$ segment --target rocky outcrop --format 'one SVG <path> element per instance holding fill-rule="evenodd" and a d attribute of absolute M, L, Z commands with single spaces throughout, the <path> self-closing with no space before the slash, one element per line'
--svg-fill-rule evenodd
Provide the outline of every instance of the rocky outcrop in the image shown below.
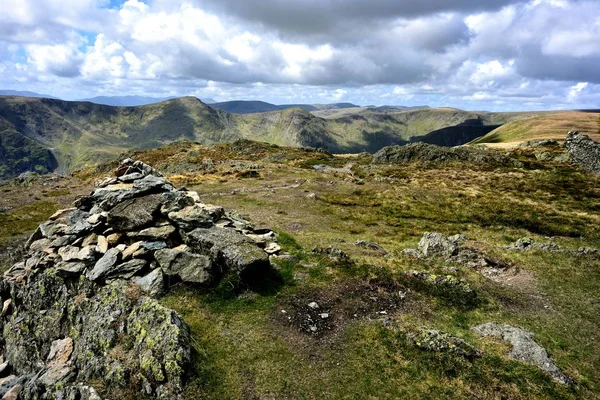
<path fill-rule="evenodd" d="M 421 271 L 409 271 L 403 274 L 404 281 L 407 285 L 416 289 L 430 293 L 435 296 L 440 297 L 453 304 L 468 306 L 473 306 L 478 304 L 479 300 L 477 293 L 467 282 L 452 275 L 446 274 L 442 275 Z"/>
<path fill-rule="evenodd" d="M 565 146 L 569 154 L 569 161 L 580 166 L 589 171 L 597 175 L 600 175 L 600 143 L 596 143 L 588 135 L 581 134 L 577 131 L 570 131 L 567 136 L 565 143 Z"/>
<path fill-rule="evenodd" d="M 77 200 L 74 208 L 59 211 L 38 227 L 25 246 L 25 257 L 6 272 L 0 282 L 0 294 L 3 303 L 1 352 L 13 377 L 2 384 L 0 394 L 13 392 L 26 399 L 100 399 L 88 382 L 101 382 L 106 395 L 115 398 L 128 390 L 156 398 L 175 399 L 182 393 L 191 356 L 190 332 L 181 317 L 151 297 L 166 292 L 173 283 L 182 282 L 200 287 L 215 285 L 226 275 L 238 275 L 240 283 L 249 277 L 258 278 L 270 268 L 269 254 L 277 252 L 274 233 L 267 229 L 256 229 L 236 214 L 226 213 L 222 208 L 202 203 L 196 193 L 176 189 L 151 166 L 128 159 L 117 169 L 116 176 L 102 180 L 91 194 Z"/>
<path fill-rule="evenodd" d="M 534 365 L 550 375 L 559 382 L 565 384 L 571 383 L 571 380 L 561 372 L 547 353 L 545 349 L 533 340 L 534 334 L 524 329 L 505 324 L 499 324 L 491 322 L 473 327 L 474 332 L 481 336 L 493 336 L 498 337 L 512 345 L 512 349 L 508 356 L 513 359 Z"/>
<path fill-rule="evenodd" d="M 548 243 L 540 243 L 529 237 L 524 237 L 519 239 L 514 243 L 505 248 L 509 250 L 522 251 L 539 250 L 548 251 L 555 251 L 559 250 L 559 246 L 551 239 Z"/>
<path fill-rule="evenodd" d="M 470 344 L 461 339 L 442 331 L 434 329 L 423 328 L 416 332 L 409 332 L 406 336 L 409 343 L 415 347 L 425 351 L 440 353 L 444 353 L 461 357 L 470 360 L 481 357 L 482 353 Z"/>
<path fill-rule="evenodd" d="M 387 163 L 400 164 L 412 163 L 413 162 L 436 163 L 458 162 L 501 167 L 514 167 L 519 168 L 523 166 L 521 162 L 505 155 L 497 151 L 470 147 L 442 147 L 435 145 L 420 143 L 415 143 L 402 146 L 393 146 L 385 147 L 374 154 L 372 162 L 375 164 L 383 164 Z"/>
<path fill-rule="evenodd" d="M 403 253 L 410 256 L 418 258 L 433 258 L 442 259 L 447 262 L 461 265 L 468 268 L 473 269 L 485 275 L 495 275 L 498 271 L 507 269 L 511 267 L 509 263 L 490 256 L 478 249 L 467 245 L 467 237 L 461 234 L 452 235 L 447 237 L 440 233 L 435 233 L 426 232 L 421 239 L 417 249 L 404 249 Z"/>

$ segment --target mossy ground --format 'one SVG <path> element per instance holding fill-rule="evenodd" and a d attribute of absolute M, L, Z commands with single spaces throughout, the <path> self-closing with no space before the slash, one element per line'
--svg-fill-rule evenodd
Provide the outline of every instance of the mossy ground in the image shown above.
<path fill-rule="evenodd" d="M 431 165 L 371 166 L 365 156 L 331 157 L 325 154 L 254 144 L 243 151 L 224 146 L 209 149 L 188 142 L 133 155 L 168 173 L 176 184 L 198 191 L 203 201 L 236 210 L 256 224 L 278 230 L 283 248 L 299 259 L 280 263 L 283 282 L 251 292 L 238 292 L 221 287 L 207 293 L 179 286 L 160 301 L 179 312 L 191 328 L 195 352 L 186 399 L 330 399 L 463 398 L 557 399 L 600 398 L 600 306 L 595 302 L 600 296 L 600 262 L 593 256 L 538 251 L 510 252 L 503 247 L 525 235 L 540 241 L 551 235 L 562 248 L 600 247 L 599 208 L 600 193 L 599 178 L 565 164 L 539 164 L 528 149 L 515 153 L 528 167 L 520 169 L 493 169 L 468 165 Z M 440 274 L 447 263 L 419 260 L 400 254 L 403 249 L 416 246 L 424 231 L 437 231 L 447 234 L 463 233 L 491 254 L 518 266 L 521 272 L 510 279 L 493 281 L 465 268 L 454 274 L 474 287 L 482 301 L 468 308 L 425 291 L 409 290 L 405 305 L 387 313 L 405 331 L 425 327 L 447 331 L 482 350 L 486 356 L 470 361 L 447 354 L 426 352 L 410 346 L 396 330 L 385 328 L 376 312 L 349 314 L 357 297 L 381 296 L 381 288 L 400 283 L 403 271 L 422 270 Z M 577 383 L 573 388 L 560 385 L 534 367 L 506 358 L 509 347 L 500 341 L 477 338 L 469 329 L 474 325 L 490 321 L 510 323 L 531 330 L 560 368 Z M 331 305 L 334 327 L 320 335 L 307 335 L 281 317 L 283 309 L 288 311 L 293 299 L 309 299 Z M 355 260 L 352 264 L 337 263 L 311 252 L 314 246 L 340 248 Z M 358 239 L 376 242 L 385 248 L 389 256 L 353 245 Z M 241 178 L 237 173 L 245 168 L 228 160 L 244 160 L 259 176 Z M 351 280 L 369 284 L 344 295 L 341 289 Z M 80 173 L 86 179 L 105 173 L 101 170 Z M 214 160 L 217 169 L 204 170 L 205 159 Z M 314 170 L 313 165 L 327 165 L 323 171 Z"/>

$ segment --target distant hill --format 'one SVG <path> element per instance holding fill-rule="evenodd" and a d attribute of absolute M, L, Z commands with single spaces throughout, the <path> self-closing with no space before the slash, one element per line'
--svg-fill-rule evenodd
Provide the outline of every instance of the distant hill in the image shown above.
<path fill-rule="evenodd" d="M 193 97 L 178 98 L 142 106 L 118 107 L 85 102 L 71 102 L 54 99 L 0 96 L 0 180 L 30 170 L 41 172 L 55 171 L 67 173 L 136 150 L 150 149 L 183 139 L 205 144 L 229 142 L 239 139 L 248 139 L 287 146 L 318 147 L 336 153 L 374 152 L 385 146 L 400 145 L 420 140 L 442 145 L 460 145 L 505 123 L 519 118 L 529 118 L 532 114 L 471 112 L 454 109 L 387 110 L 383 112 L 357 107 L 310 112 L 299 107 L 260 113 L 237 114 L 214 108 Z M 337 117 L 322 118 L 313 114 L 334 110 L 346 112 Z"/>
<path fill-rule="evenodd" d="M 277 105 L 261 101 L 248 101 L 236 100 L 234 101 L 230 101 L 210 104 L 212 107 L 221 109 L 232 113 L 241 114 L 261 113 L 266 112 L 277 111 L 295 108 L 299 108 L 310 112 L 322 110 L 339 109 L 359 107 L 353 104 L 349 103 L 319 104 L 291 104 Z"/>
<path fill-rule="evenodd" d="M 127 96 L 99 96 L 91 98 L 86 99 L 78 100 L 83 102 L 88 101 L 97 104 L 115 106 L 138 106 L 152 104 L 176 98 L 176 96 L 167 97 L 163 98 L 156 98 L 152 97 L 140 96 L 129 95 Z M 214 103 L 214 99 L 200 99 L 205 103 L 209 104 Z"/>
<path fill-rule="evenodd" d="M 258 113 L 274 111 L 281 110 L 280 106 L 265 102 L 261 101 L 249 101 L 237 100 L 235 101 L 219 102 L 211 104 L 212 108 L 217 108 L 229 112 L 239 114 Z"/>
<path fill-rule="evenodd" d="M 25 91 L 5 90 L 0 90 L 0 96 L 19 96 L 23 97 L 40 98 L 44 98 L 57 99 L 56 97 L 44 94 L 41 94 L 29 91 Z"/>

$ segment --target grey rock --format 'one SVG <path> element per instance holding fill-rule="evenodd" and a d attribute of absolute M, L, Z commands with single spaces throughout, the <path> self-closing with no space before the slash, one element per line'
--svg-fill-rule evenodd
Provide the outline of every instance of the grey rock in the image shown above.
<path fill-rule="evenodd" d="M 378 151 L 373 157 L 372 162 L 375 164 L 384 164 L 388 163 L 403 164 L 415 162 L 438 163 L 458 162 L 476 164 L 485 164 L 500 167 L 513 167 L 520 168 L 524 165 L 519 161 L 509 157 L 496 150 L 475 148 L 471 147 L 443 147 L 435 145 L 423 143 L 412 143 L 404 146 L 391 146 L 385 147 Z"/>
<path fill-rule="evenodd" d="M 480 301 L 476 291 L 465 281 L 454 276 L 450 275 L 441 275 L 423 271 L 409 271 L 404 274 L 406 283 L 418 290 L 422 290 L 435 296 L 443 298 L 452 303 L 465 306 L 471 306 L 475 305 Z"/>
<path fill-rule="evenodd" d="M 37 240 L 32 243 L 29 247 L 30 252 L 35 252 L 42 251 L 47 248 L 50 247 L 53 241 L 49 239 L 44 238 L 44 239 Z"/>
<path fill-rule="evenodd" d="M 154 251 L 163 249 L 167 247 L 166 243 L 162 241 L 155 241 L 151 242 L 145 241 L 140 244 L 140 247 L 145 249 Z"/>
<path fill-rule="evenodd" d="M 559 246 L 551 239 L 548 243 L 540 243 L 529 237 L 525 237 L 519 239 L 514 243 L 506 247 L 509 250 L 523 251 L 536 250 L 554 251 L 559 250 Z"/>
<path fill-rule="evenodd" d="M 357 246 L 365 249 L 387 254 L 387 253 L 384 248 L 379 245 L 378 243 L 366 241 L 364 240 L 359 240 L 355 242 L 356 247 Z"/>
<path fill-rule="evenodd" d="M 231 272 L 239 274 L 254 273 L 252 272 L 268 269 L 270 266 L 268 255 L 261 249 L 250 239 L 239 233 L 230 229 L 222 229 L 216 228 L 206 229 L 199 228 L 186 235 L 184 239 L 193 251 L 210 257 L 214 264 L 218 267 L 225 273 Z"/>
<path fill-rule="evenodd" d="M 567 135 L 565 146 L 569 154 L 569 160 L 573 163 L 579 165 L 585 169 L 597 175 L 600 175 L 600 144 L 595 142 L 588 136 L 575 131 L 570 131 Z"/>
<path fill-rule="evenodd" d="M 458 246 L 456 241 L 451 240 L 440 233 L 432 233 L 426 232 L 419 243 L 419 251 L 427 257 L 435 256 L 448 257 L 456 254 L 458 250 Z"/>
<path fill-rule="evenodd" d="M 163 193 L 164 202 L 161 208 L 161 213 L 166 216 L 172 212 L 177 212 L 189 206 L 193 206 L 195 203 L 194 199 L 186 194 L 186 192 L 178 191 L 174 191 L 170 192 Z"/>
<path fill-rule="evenodd" d="M 86 264 L 82 262 L 60 262 L 55 266 L 57 275 L 64 277 L 70 277 L 78 275 L 82 273 L 86 269 Z"/>
<path fill-rule="evenodd" d="M 530 364 L 535 365 L 553 377 L 554 379 L 563 384 L 570 384 L 571 380 L 562 373 L 549 356 L 544 348 L 533 340 L 534 334 L 524 329 L 505 324 L 500 324 L 490 322 L 472 328 L 473 331 L 481 336 L 493 336 L 498 337 L 512 345 L 512 349 L 508 356 L 514 359 Z"/>
<path fill-rule="evenodd" d="M 127 236 L 134 238 L 142 238 L 152 240 L 166 240 L 170 235 L 174 233 L 176 229 L 171 225 L 167 225 L 159 227 L 153 227 L 144 229 L 138 232 L 130 232 Z"/>
<path fill-rule="evenodd" d="M 107 223 L 116 230 L 128 231 L 141 228 L 153 222 L 156 215 L 162 204 L 163 199 L 160 194 L 155 194 L 137 198 L 126 200 L 114 207 L 108 214 Z"/>
<path fill-rule="evenodd" d="M 153 175 L 147 175 L 142 179 L 138 180 L 133 183 L 133 188 L 138 191 L 144 193 L 152 191 L 155 192 L 160 192 L 171 191 L 175 188 L 163 178 Z"/>
<path fill-rule="evenodd" d="M 86 274 L 86 276 L 89 280 L 94 281 L 104 277 L 108 273 L 112 270 L 112 269 L 118 262 L 122 253 L 117 248 L 111 248 L 97 261 L 93 269 Z"/>
<path fill-rule="evenodd" d="M 462 357 L 471 360 L 481 357 L 482 353 L 470 344 L 461 339 L 447 333 L 434 329 L 423 328 L 416 332 L 409 332 L 407 335 L 407 339 L 410 344 L 422 350 L 441 353 L 446 353 Z"/>
<path fill-rule="evenodd" d="M 18 384 L 14 386 L 3 395 L 2 400 L 18 400 L 20 394 L 23 388 L 23 386 L 19 384 Z"/>
<path fill-rule="evenodd" d="M 135 172 L 131 173 L 129 173 L 129 174 L 118 177 L 118 181 L 128 183 L 133 182 L 137 180 L 141 179 L 145 176 L 141 173 Z"/>
<path fill-rule="evenodd" d="M 207 284 L 213 279 L 212 273 L 213 269 L 212 263 L 209 257 L 205 255 L 198 255 L 185 251 L 174 249 L 164 249 L 155 252 L 155 257 L 164 274 L 171 276 L 175 275 L 180 277 L 182 281 L 192 283 Z"/>
<path fill-rule="evenodd" d="M 146 275 L 135 280 L 135 283 L 146 293 L 151 296 L 156 296 L 162 294 L 165 286 L 163 273 L 161 269 L 157 268 Z"/>
<path fill-rule="evenodd" d="M 129 279 L 135 275 L 146 267 L 148 263 L 146 260 L 138 259 L 132 259 L 132 260 L 113 266 L 105 275 L 106 279 L 120 278 L 125 279 Z"/>
<path fill-rule="evenodd" d="M 72 246 L 66 246 L 59 249 L 58 253 L 61 257 L 63 261 L 67 262 L 73 260 L 77 260 L 78 258 L 79 251 L 82 250 L 78 247 Z"/>
<path fill-rule="evenodd" d="M 214 225 L 213 218 L 204 208 L 197 204 L 186 207 L 179 211 L 169 213 L 168 217 L 176 226 L 185 231 L 190 231 L 199 228 L 209 228 Z"/>

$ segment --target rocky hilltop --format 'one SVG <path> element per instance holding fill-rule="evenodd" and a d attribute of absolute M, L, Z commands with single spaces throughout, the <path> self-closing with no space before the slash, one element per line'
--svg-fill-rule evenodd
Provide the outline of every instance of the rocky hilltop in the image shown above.
<path fill-rule="evenodd" d="M 234 283 L 261 277 L 270 270 L 269 255 L 280 251 L 273 232 L 267 229 L 257 229 L 234 213 L 225 212 L 223 208 L 202 203 L 195 192 L 177 189 L 150 166 L 127 158 L 119 167 L 114 176 L 100 181 L 92 193 L 77 200 L 74 207 L 58 211 L 38 227 L 25 246 L 26 256 L 4 274 L 0 287 L 3 304 L 0 373 L 0 397 L 11 399 L 96 399 L 113 394 L 140 393 L 157 398 L 173 399 L 181 396 L 192 351 L 189 329 L 177 313 L 158 303 L 154 297 L 168 291 L 172 285 L 181 282 L 203 288 L 215 285 L 225 278 Z M 104 393 L 98 393 L 91 384 L 105 388 Z"/>

